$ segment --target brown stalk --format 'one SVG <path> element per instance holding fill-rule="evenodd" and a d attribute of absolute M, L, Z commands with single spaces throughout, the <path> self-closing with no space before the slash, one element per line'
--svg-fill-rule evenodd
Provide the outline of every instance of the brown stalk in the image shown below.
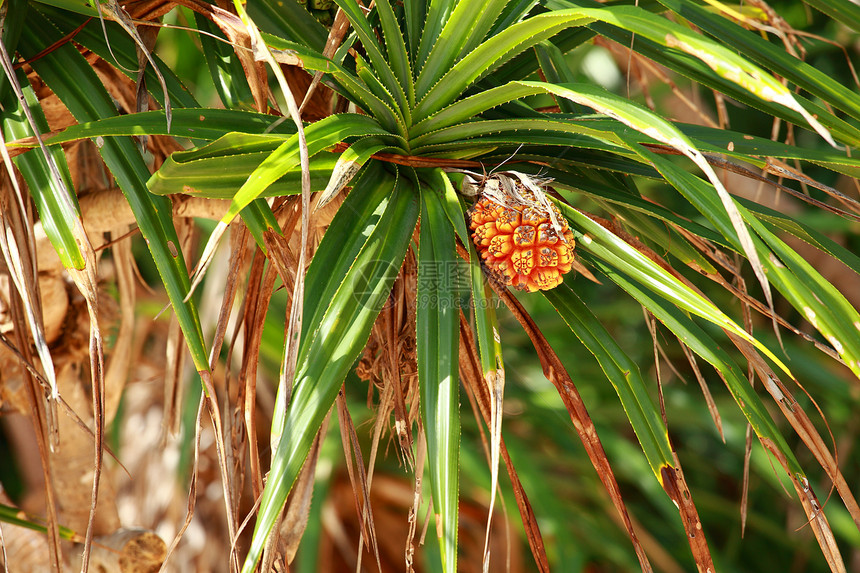
<path fill-rule="evenodd" d="M 385 348 L 385 356 L 387 363 L 388 380 L 385 386 L 392 386 L 393 405 L 395 416 L 395 428 L 402 457 L 406 460 L 410 467 L 414 467 L 414 459 L 412 451 L 413 437 L 409 418 L 404 397 L 404 388 L 398 364 L 398 345 L 389 344 Z M 398 309 L 404 308 L 407 296 L 405 290 L 404 265 L 395 283 L 393 293 L 400 303 L 389 305 L 382 313 L 385 332 L 382 340 L 399 341 L 403 340 L 398 331 L 398 325 L 402 323 L 395 318 Z"/>
<path fill-rule="evenodd" d="M 546 377 L 556 388 L 570 415 L 571 419 L 595 469 L 624 523 L 625 529 L 633 545 L 643 571 L 650 572 L 652 568 L 637 537 L 612 470 L 593 423 L 573 382 L 558 357 L 534 322 L 519 302 L 506 288 L 502 288 L 490 281 L 490 285 L 520 323 L 531 340 Z M 709 553 L 702 555 L 696 553 L 697 562 L 710 562 Z"/>
<path fill-rule="evenodd" d="M 321 444 L 327 433 L 330 415 L 327 415 L 314 440 L 307 458 L 291 490 L 281 526 L 281 539 L 285 560 L 288 565 L 293 562 L 309 519 L 312 497 L 315 481 L 317 464 L 321 451 Z"/>
<path fill-rule="evenodd" d="M 108 425 L 114 420 L 128 376 L 134 340 L 136 291 L 134 281 L 134 264 L 131 241 L 119 241 L 110 248 L 115 268 L 120 307 L 120 323 L 111 354 L 107 361 L 105 375 L 105 421 Z M 112 235 L 122 234 L 121 230 Z"/>
<path fill-rule="evenodd" d="M 336 400 L 339 424 L 349 478 L 353 488 L 357 513 L 359 520 L 361 540 L 368 539 L 370 545 L 374 553 L 378 567 L 382 570 L 376 531 L 370 499 L 369 482 L 355 428 L 348 410 L 343 388 L 340 389 Z M 358 563 L 361 562 L 362 555 L 360 551 L 358 555 Z"/>
<path fill-rule="evenodd" d="M 409 510 L 408 519 L 408 531 L 405 552 L 405 563 L 407 573 L 414 573 L 415 539 L 417 533 L 419 508 L 421 504 L 421 498 L 423 489 L 422 478 L 424 474 L 424 466 L 426 459 L 426 442 L 423 428 L 419 419 L 417 433 L 414 477 L 415 475 L 415 483 L 413 491 L 413 503 Z M 427 519 L 429 519 L 430 511 L 428 508 Z"/>
<path fill-rule="evenodd" d="M 185 520 L 168 548 L 161 566 L 158 573 L 165 573 L 170 556 L 174 552 L 193 518 L 197 497 L 197 490 L 198 474 L 200 454 L 200 443 L 203 411 L 204 407 L 205 396 L 201 396 L 197 412 L 195 423 L 195 436 L 193 461 L 188 494 Z"/>
<path fill-rule="evenodd" d="M 396 390 L 395 385 L 386 381 L 381 394 L 379 400 L 371 443 L 371 447 L 366 478 L 366 487 L 369 496 L 372 487 L 375 467 L 378 454 L 378 447 L 382 436 L 382 432 L 394 408 L 394 394 Z M 359 522 L 361 525 L 358 549 L 359 560 L 363 549 L 365 538 L 363 521 L 359 512 Z M 375 552 L 378 560 L 378 548 Z M 378 563 L 381 571 L 381 564 Z M 354 496 L 357 501 L 357 495 Z"/>
<path fill-rule="evenodd" d="M 338 8 L 322 53 L 323 57 L 328 58 L 332 58 L 345 37 L 350 27 L 349 21 L 342 9 Z M 299 107 L 299 113 L 303 112 L 306 106 L 311 100 L 324 74 L 322 71 L 316 71 L 313 76 L 312 81 L 306 92 L 302 102 Z"/>
<path fill-rule="evenodd" d="M 741 523 L 741 537 L 744 536 L 748 514 L 750 470 L 750 464 L 752 449 L 752 437 L 753 431 L 752 426 L 748 421 L 746 425 L 745 438 L 744 461 L 742 492 L 740 511 Z M 742 301 L 741 307 L 745 331 L 752 335 L 753 327 L 751 305 Z M 749 298 L 745 280 L 739 275 L 736 280 L 738 290 L 743 294 L 745 298 Z M 755 372 L 752 364 L 747 364 L 747 375 L 751 388 L 755 388 Z"/>
<path fill-rule="evenodd" d="M 265 268 L 266 257 L 258 250 L 254 256 L 247 285 L 248 289 L 245 295 L 243 319 L 236 324 L 237 331 L 242 323 L 245 328 L 245 342 L 243 351 L 237 407 L 242 409 L 248 441 L 252 488 L 255 499 L 260 496 L 263 486 L 263 471 L 260 464 L 259 448 L 256 430 L 256 388 L 259 351 L 262 340 L 263 323 L 273 291 L 276 279 L 276 273 L 272 267 Z"/>
<path fill-rule="evenodd" d="M 660 480 L 664 490 L 679 510 L 691 550 L 696 562 L 698 570 L 702 573 L 713 573 L 715 570 L 701 522 L 690 492 L 683 475 L 678 458 L 673 451 L 674 461 L 674 467 L 668 466 L 662 466 Z"/>
<path fill-rule="evenodd" d="M 0 242 L 10 282 L 14 272 L 23 283 L 10 288 L 9 304 L 14 328 L 15 343 L 26 363 L 34 364 L 30 349 L 30 341 L 26 334 L 30 331 L 37 345 L 41 341 L 47 350 L 47 344 L 44 340 L 44 321 L 42 317 L 35 248 L 32 231 L 21 195 L 21 189 L 4 146 L 3 153 L 6 170 L 3 183 L 0 187 Z M 58 442 L 57 400 L 45 399 L 37 380 L 28 370 L 23 373 L 30 416 L 35 430 L 43 472 L 46 477 L 46 494 L 49 544 L 51 569 L 60 572 L 61 554 L 56 501 L 51 478 L 49 452 Z M 52 362 L 46 363 L 44 356 L 40 356 L 46 377 L 56 383 Z M 7 267 L 13 264 L 19 264 L 19 271 Z M 48 394 L 59 395 L 54 387 Z M 10 244 L 10 238 L 14 238 L 14 244 Z M 25 299 L 29 301 L 26 310 Z"/>
<path fill-rule="evenodd" d="M 860 528 L 860 508 L 833 456 L 805 412 L 769 366 L 750 343 L 733 334 L 728 335 L 752 365 L 768 391 L 774 399 L 785 417 L 832 481 L 857 527 Z M 834 571 L 844 570 L 830 527 L 805 476 L 792 474 L 789 470 L 786 460 L 778 454 L 775 445 L 762 441 L 763 445 L 780 461 L 792 481 L 799 496 L 824 554 Z"/>
<path fill-rule="evenodd" d="M 57 500 L 55 495 L 49 458 L 48 435 L 51 431 L 48 411 L 44 403 L 44 393 L 51 390 L 42 390 L 35 377 L 29 371 L 25 371 L 23 375 L 26 387 L 26 397 L 30 408 L 29 412 L 36 438 L 43 475 L 45 476 L 46 523 L 48 536 L 49 561 L 51 570 L 59 573 L 61 569 L 61 551 L 58 524 Z M 10 305 L 12 313 L 12 319 L 16 326 L 14 330 L 15 342 L 20 351 L 25 362 L 32 364 L 33 358 L 30 352 L 30 345 L 24 334 L 27 330 L 26 324 L 22 317 L 23 311 L 20 307 L 21 303 L 17 298 L 13 297 Z"/>
<path fill-rule="evenodd" d="M 510 457 L 503 437 L 500 437 L 500 450 L 510 479 L 528 543 L 537 567 L 541 573 L 546 573 L 550 571 L 548 558 L 537 520 L 515 467 Z M 474 400 L 479 409 L 484 422 L 489 426 L 491 420 L 489 396 L 481 374 L 480 360 L 477 355 L 476 346 L 471 330 L 467 328 L 463 320 L 460 321 L 460 363 L 461 379 L 465 385 L 470 401 Z M 489 453 L 489 447 L 482 427 L 481 430 L 485 452 Z"/>
<path fill-rule="evenodd" d="M 233 502 L 228 471 L 227 455 L 225 451 L 226 443 L 218 399 L 212 379 L 212 374 L 210 370 L 202 370 L 198 371 L 203 385 L 204 397 L 213 427 L 215 438 L 214 442 L 216 449 L 218 464 L 220 470 L 228 530 L 230 539 L 237 539 L 238 531 L 232 511 Z M 231 564 L 235 571 L 239 570 L 238 556 L 231 554 Z"/>
<path fill-rule="evenodd" d="M 228 498 L 232 500 L 230 512 L 234 521 L 238 520 L 239 502 L 244 482 L 244 452 L 242 415 L 238 410 L 243 404 L 238 399 L 232 407 L 230 401 L 233 396 L 230 385 L 231 376 L 230 367 L 233 347 L 231 343 L 226 362 L 224 385 L 225 389 L 222 405 L 225 414 L 223 422 L 225 436 L 230 435 L 230 447 L 225 447 L 225 464 L 229 470 L 226 475 L 230 478 L 230 483 L 226 485 L 230 492 Z M 239 273 L 248 254 L 247 247 L 248 233 L 244 227 L 235 226 L 230 238 L 231 249 L 226 280 L 222 296 L 209 359 L 210 370 L 214 373 L 216 368 L 239 286 Z M 231 546 L 236 544 L 236 536 L 230 538 Z M 234 335 L 233 342 L 238 338 Z"/>
<path fill-rule="evenodd" d="M 254 98 L 256 110 L 261 113 L 266 113 L 268 109 L 268 80 L 266 72 L 265 63 L 261 61 L 256 61 L 251 49 L 252 43 L 251 36 L 240 18 L 235 14 L 213 5 L 209 7 L 210 13 L 201 12 L 216 24 L 234 46 L 240 46 L 245 49 L 235 49 L 234 51 L 244 70 L 249 87 Z"/>

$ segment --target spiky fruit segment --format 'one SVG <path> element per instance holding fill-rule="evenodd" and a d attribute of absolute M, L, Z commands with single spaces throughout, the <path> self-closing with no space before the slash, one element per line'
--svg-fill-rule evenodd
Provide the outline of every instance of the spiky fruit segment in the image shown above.
<path fill-rule="evenodd" d="M 554 227 L 550 215 L 535 201 L 531 205 L 513 203 L 503 206 L 484 195 L 470 211 L 470 226 L 474 243 L 487 268 L 507 285 L 532 292 L 539 290 L 548 290 L 557 286 L 563 281 L 563 275 L 570 271 L 573 263 L 575 241 L 571 231 L 555 205 L 550 204 L 559 227 Z M 524 189 L 520 189 L 521 195 L 527 199 L 534 199 L 533 194 Z"/>

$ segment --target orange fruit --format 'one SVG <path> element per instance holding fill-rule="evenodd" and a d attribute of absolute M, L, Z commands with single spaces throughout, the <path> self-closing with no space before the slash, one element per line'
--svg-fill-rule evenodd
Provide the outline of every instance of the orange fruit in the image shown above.
<path fill-rule="evenodd" d="M 533 193 L 520 189 L 528 204 L 517 204 L 513 201 L 504 206 L 485 196 L 480 199 L 470 211 L 470 227 L 472 231 L 472 238 L 485 265 L 492 275 L 509 286 L 528 291 L 549 290 L 561 284 L 564 275 L 571 270 L 574 254 L 575 241 L 571 231 L 555 205 L 550 203 L 558 226 L 554 226 L 549 213 L 534 200 Z"/>

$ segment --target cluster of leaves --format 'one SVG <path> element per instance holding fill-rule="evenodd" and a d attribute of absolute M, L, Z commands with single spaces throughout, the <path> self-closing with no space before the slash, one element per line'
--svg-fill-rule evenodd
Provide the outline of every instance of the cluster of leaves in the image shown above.
<path fill-rule="evenodd" d="M 751 367 L 773 401 L 834 484 L 856 525 L 860 510 L 830 451 L 783 381 L 794 380 L 789 359 L 751 333 L 697 287 L 687 267 L 711 279 L 715 293 L 727 291 L 780 327 L 793 328 L 775 313 L 772 288 L 814 327 L 831 358 L 860 377 L 860 316 L 843 295 L 781 237 L 790 232 L 860 273 L 858 257 L 803 221 L 731 195 L 713 170 L 717 165 L 751 175 L 748 165 L 813 187 L 809 203 L 855 221 L 858 203 L 780 163 L 788 160 L 854 178 L 860 164 L 839 148 L 860 143 L 860 96 L 732 20 L 734 12 L 715 12 L 693 0 L 665 0 L 632 6 L 583 0 L 438 0 L 398 3 L 377 0 L 369 11 L 355 0 L 342 0 L 329 33 L 298 2 L 260 2 L 228 12 L 209 5 L 192 4 L 207 61 L 225 110 L 202 109 L 170 69 L 157 63 L 145 75 L 163 110 L 119 116 L 88 62 L 64 37 L 77 29 L 76 43 L 130 71 L 138 66 L 133 27 L 113 2 L 94 8 L 63 2 L 10 2 L 3 38 L 8 53 L 19 52 L 80 123 L 46 140 L 47 149 L 16 156 L 48 233 L 68 269 L 85 269 L 88 260 L 60 143 L 94 137 L 104 160 L 127 198 L 155 262 L 207 394 L 213 365 L 190 292 L 192 287 L 170 214 L 168 193 L 231 200 L 204 254 L 204 264 L 227 227 L 239 216 L 302 304 L 294 304 L 283 353 L 278 408 L 272 424 L 272 462 L 243 571 L 253 571 L 349 370 L 361 353 L 411 249 L 417 250 L 416 335 L 421 424 L 443 569 L 456 572 L 461 379 L 477 395 L 491 433 L 491 468 L 507 453 L 500 438 L 504 372 L 492 297 L 498 296 L 521 322 L 537 351 L 545 374 L 555 385 L 628 532 L 644 570 L 650 569 L 597 434 L 570 377 L 535 323 L 508 291 L 486 283 L 463 221 L 469 199 L 460 194 L 464 169 L 505 168 L 552 179 L 555 201 L 574 233 L 580 265 L 640 303 L 689 352 L 714 368 L 767 452 L 790 480 L 832 570 L 845 569 L 829 525 L 803 469 L 762 399 L 724 344 L 729 340 Z M 706 88 L 818 135 L 834 147 L 813 150 L 717 128 L 681 124 L 593 84 L 580 82 L 563 55 L 597 37 L 625 46 Z M 712 558 L 661 412 L 638 367 L 572 286 L 583 278 L 572 278 L 542 295 L 593 357 L 616 392 L 655 479 L 678 508 L 694 557 L 702 570 L 713 569 Z M 309 227 L 311 191 L 321 191 L 323 204 L 348 185 L 352 187 L 304 273 L 308 236 L 303 237 L 294 283 L 281 250 L 281 230 L 265 197 L 303 194 L 303 233 Z M 303 125 L 281 64 L 301 65 L 357 109 Z M 9 98 L 3 126 L 7 140 L 48 132 L 31 88 L 25 87 L 19 100 Z M 175 154 L 152 176 L 130 136 L 165 135 L 191 140 L 195 148 Z M 270 64 L 294 122 L 243 108 L 267 109 L 265 82 L 260 82 L 260 61 Z M 469 313 L 449 303 L 460 298 L 458 277 L 438 269 L 457 269 L 460 256 L 468 257 Z M 857 5 L 841 0 L 820 9 L 860 31 Z M 747 260 L 765 300 L 747 294 L 734 258 Z M 517 498 L 527 531 L 537 531 L 523 492 Z M 642 191 L 657 186 L 673 198 L 668 209 Z M 540 568 L 548 563 L 538 534 L 528 538 Z M 525 102 L 547 94 L 558 104 L 547 112 Z M 107 18 L 108 44 L 94 15 Z M 672 155 L 687 157 L 705 180 Z M 584 211 L 590 206 L 615 219 L 610 221 Z M 472 371 L 464 367 L 463 355 L 474 356 Z"/>

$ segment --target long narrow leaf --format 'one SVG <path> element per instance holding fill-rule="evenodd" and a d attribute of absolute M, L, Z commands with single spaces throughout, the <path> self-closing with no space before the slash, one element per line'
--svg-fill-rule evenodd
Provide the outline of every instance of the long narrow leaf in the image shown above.
<path fill-rule="evenodd" d="M 283 141 L 283 139 L 242 134 L 230 134 L 211 144 L 196 150 L 174 153 L 151 178 L 147 184 L 150 192 L 161 195 L 179 193 L 215 199 L 232 199 L 249 178 Z M 338 159 L 333 153 L 321 152 L 311 158 L 310 167 L 311 187 L 314 192 L 324 188 Z M 296 164 L 259 194 L 264 197 L 294 194 L 301 192 L 301 171 Z"/>
<path fill-rule="evenodd" d="M 75 228 L 82 228 L 76 196 L 68 191 L 73 189 L 71 177 L 65 157 L 60 148 L 53 147 L 48 149 L 52 160 L 63 180 L 58 182 L 52 175 L 52 169 L 48 164 L 48 159 L 38 149 L 15 158 L 15 163 L 26 180 L 40 216 L 45 231 L 65 267 L 69 268 L 82 269 L 85 264 L 85 259 L 77 242 Z M 20 103 L 15 109 L 7 108 L 2 121 L 6 139 L 14 139 L 27 137 L 33 135 Z M 48 130 L 48 124 L 30 86 L 23 82 L 26 102 L 38 124 L 38 128 L 44 132 Z"/>
<path fill-rule="evenodd" d="M 747 59 L 755 61 L 837 108 L 846 112 L 856 119 L 860 118 L 860 97 L 848 87 L 842 85 L 814 66 L 790 55 L 782 49 L 762 38 L 755 33 L 744 29 L 723 16 L 710 13 L 698 4 L 676 0 L 659 0 L 663 5 L 708 33 L 736 49 Z M 855 5 L 850 10 L 842 9 L 846 16 L 857 18 L 859 8 Z"/>
<path fill-rule="evenodd" d="M 415 90 L 407 47 L 395 14 L 388 0 L 380 0 L 375 3 L 379 16 L 389 61 L 393 72 L 406 94 L 406 101 L 409 108 L 415 104 Z"/>
<path fill-rule="evenodd" d="M 273 455 L 272 465 L 263 495 L 251 545 L 242 571 L 248 573 L 254 571 L 266 541 L 285 503 L 287 495 L 301 468 L 323 419 L 331 407 L 348 370 L 364 346 L 377 315 L 384 303 L 402 262 L 418 216 L 418 202 L 413 190 L 400 180 L 376 230 L 366 241 L 356 260 L 330 302 L 319 329 L 308 339 L 303 339 L 296 370 L 296 381 L 279 444 Z"/>
<path fill-rule="evenodd" d="M 483 39 L 503 9 L 508 0 L 461 0 L 456 5 L 450 17 L 420 71 L 415 87 L 418 98 L 423 97 L 432 86 L 450 69 L 453 64 L 474 49 Z"/>
<path fill-rule="evenodd" d="M 662 481 L 661 471 L 664 466 L 674 466 L 671 446 L 659 411 L 651 398 L 637 365 L 619 346 L 577 295 L 565 284 L 543 293 L 574 333 L 596 358 L 618 394 L 622 404 L 655 476 Z"/>
<path fill-rule="evenodd" d="M 489 39 L 475 49 L 458 62 L 420 98 L 413 114 L 415 120 L 422 120 L 449 104 L 470 85 L 519 53 L 565 28 L 585 25 L 593 20 L 574 11 L 560 11 L 539 15 L 518 23 Z"/>
<path fill-rule="evenodd" d="M 370 61 L 373 65 L 373 71 L 379 78 L 398 103 L 401 112 L 408 113 L 409 101 L 406 95 L 406 89 L 402 82 L 409 78 L 399 79 L 390 66 L 378 43 L 375 35 L 356 0 L 336 0 L 337 4 L 345 13 L 359 38 Z M 396 39 L 386 37 L 386 40 L 395 42 L 396 47 Z"/>
<path fill-rule="evenodd" d="M 788 368 L 764 345 L 758 340 L 752 337 L 729 317 L 704 297 L 673 276 L 669 272 L 633 247 L 582 213 L 564 204 L 558 205 L 565 216 L 572 221 L 575 228 L 580 229 L 586 233 L 576 240 L 578 248 L 586 250 L 613 265 L 680 307 L 701 317 L 753 344 L 784 371 L 790 374 Z"/>
<path fill-rule="evenodd" d="M 169 200 L 151 195 L 146 188 L 149 172 L 139 150 L 129 138 L 106 138 L 99 148 L 100 153 L 127 199 L 152 255 L 188 344 L 197 371 L 208 371 L 208 359 L 196 307 L 192 301 L 183 302 L 189 286 L 188 273 L 172 220 Z M 72 45 L 65 43 L 46 56 L 33 61 L 34 68 L 80 122 L 91 121 L 117 114 L 116 108 L 88 63 Z M 31 10 L 28 16 L 28 25 L 24 32 L 27 48 L 22 50 L 23 57 L 31 57 L 42 48 L 61 39 L 60 33 L 38 12 Z"/>
<path fill-rule="evenodd" d="M 458 365 L 459 321 L 458 295 L 456 291 L 457 269 L 453 230 L 437 191 L 432 188 L 421 188 L 421 226 L 418 259 L 418 302 L 416 310 L 417 335 L 416 341 L 422 417 L 426 434 L 431 489 L 437 526 L 443 571 L 453 573 L 457 572 L 457 534 L 459 487 L 459 437 L 460 433 Z"/>
<path fill-rule="evenodd" d="M 368 237 L 375 232 L 381 218 L 387 209 L 395 183 L 395 176 L 387 172 L 376 162 L 370 162 L 361 172 L 353 188 L 331 222 L 315 254 L 306 276 L 306 290 L 315 295 L 305 297 L 301 339 L 306 340 L 315 335 L 330 301 L 339 288 Z"/>
<path fill-rule="evenodd" d="M 230 208 L 222 219 L 223 224 L 232 220 L 245 205 L 262 194 L 268 186 L 299 165 L 299 144 L 297 136 L 293 136 L 271 153 L 251 174 L 246 181 L 233 197 Z M 383 135 L 388 133 L 371 119 L 356 115 L 336 114 L 311 125 L 306 130 L 308 155 L 312 156 L 329 147 L 349 137 L 372 135 Z"/>

